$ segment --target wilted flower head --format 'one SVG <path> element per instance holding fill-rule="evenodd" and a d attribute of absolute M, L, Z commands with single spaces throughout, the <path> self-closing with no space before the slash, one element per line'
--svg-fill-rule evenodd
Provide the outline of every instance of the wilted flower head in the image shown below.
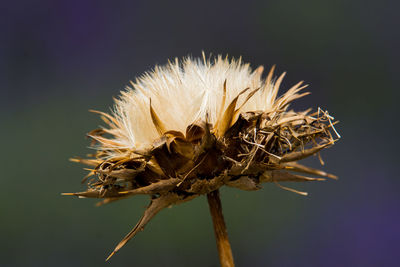
<path fill-rule="evenodd" d="M 173 204 L 181 203 L 211 192 L 225 185 L 245 190 L 259 190 L 262 182 L 273 182 L 285 189 L 306 194 L 283 186 L 278 182 L 291 181 L 315 181 L 324 179 L 300 175 L 293 172 L 304 173 L 324 177 L 336 177 L 322 171 L 301 165 L 297 161 L 314 154 L 335 143 L 331 131 L 337 134 L 333 126 L 332 117 L 320 109 L 313 113 L 309 110 L 297 112 L 288 109 L 290 102 L 308 94 L 300 91 L 307 86 L 299 82 L 278 98 L 278 91 L 285 73 L 275 79 L 273 66 L 264 79 L 262 66 L 253 71 L 248 64 L 244 64 L 239 60 L 224 58 L 206 59 L 203 54 L 203 59 L 186 58 L 182 61 L 177 60 L 143 75 L 122 92 L 111 114 L 96 111 L 108 126 L 89 132 L 97 152 L 90 158 L 73 160 L 95 167 L 89 174 L 95 176 L 88 181 L 88 191 L 68 194 L 83 197 L 102 198 L 102 204 L 139 194 L 151 195 L 151 202 L 138 224 L 121 242 L 114 251 L 115 253 L 131 238 L 159 211 Z"/>

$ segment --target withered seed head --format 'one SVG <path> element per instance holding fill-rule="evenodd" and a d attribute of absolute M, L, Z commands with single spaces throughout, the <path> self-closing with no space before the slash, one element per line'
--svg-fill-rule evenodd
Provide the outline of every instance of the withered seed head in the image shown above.
<path fill-rule="evenodd" d="M 245 190 L 259 190 L 262 182 L 273 182 L 282 188 L 302 194 L 307 194 L 283 186 L 278 182 L 291 181 L 301 182 L 325 180 L 297 174 L 301 173 L 322 177 L 337 178 L 331 174 L 299 164 L 298 161 L 334 144 L 335 140 L 332 132 L 339 138 L 334 126 L 333 117 L 320 109 L 313 113 L 309 110 L 301 112 L 288 111 L 289 103 L 309 93 L 299 93 L 304 87 L 301 81 L 277 99 L 278 90 L 285 73 L 275 80 L 273 66 L 266 78 L 262 79 L 262 66 L 252 72 L 249 66 L 239 61 L 217 58 L 212 62 L 204 57 L 203 61 L 187 59 L 182 62 L 176 61 L 164 67 L 157 67 L 132 84 L 133 89 L 128 88 L 117 101 L 112 115 L 96 111 L 108 126 L 89 133 L 97 152 L 88 159 L 76 158 L 72 160 L 94 167 L 84 181 L 89 178 L 87 191 L 67 194 L 81 197 L 102 198 L 100 205 L 139 194 L 151 195 L 151 201 L 143 216 L 132 231 L 119 243 L 110 257 L 143 228 L 154 215 L 165 207 L 184 202 L 216 190 L 224 185 Z"/>

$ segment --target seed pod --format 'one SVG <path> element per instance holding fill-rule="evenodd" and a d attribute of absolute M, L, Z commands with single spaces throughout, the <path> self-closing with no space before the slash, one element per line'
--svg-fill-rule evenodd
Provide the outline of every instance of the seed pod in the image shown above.
<path fill-rule="evenodd" d="M 262 79 L 262 66 L 252 72 L 249 65 L 235 60 L 222 59 L 220 56 L 213 60 L 184 59 L 181 63 L 177 60 L 146 74 L 132 83 L 132 88 L 127 88 L 116 101 L 114 111 L 110 114 L 96 111 L 108 126 L 102 129 L 91 131 L 88 136 L 93 140 L 97 152 L 88 159 L 77 158 L 73 160 L 94 167 L 89 173 L 96 178 L 88 180 L 88 190 L 83 192 L 65 194 L 82 197 L 101 198 L 100 205 L 139 194 L 150 195 L 151 201 L 143 216 L 135 227 L 118 245 L 110 257 L 116 252 L 150 221 L 153 216 L 165 207 L 184 202 L 216 190 L 225 185 L 245 190 L 259 190 L 263 182 L 273 182 L 282 188 L 302 194 L 306 194 L 283 186 L 278 182 L 293 181 L 297 182 L 316 181 L 337 177 L 322 171 L 300 165 L 297 161 L 315 154 L 335 143 L 332 131 L 337 135 L 332 117 L 321 109 L 310 115 L 310 110 L 297 112 L 288 109 L 289 103 L 309 93 L 300 93 L 305 87 L 299 82 L 278 98 L 278 91 L 285 73 L 273 80 L 274 66 L 270 71 L 266 79 Z M 299 172 L 320 177 L 308 177 L 292 172 Z"/>

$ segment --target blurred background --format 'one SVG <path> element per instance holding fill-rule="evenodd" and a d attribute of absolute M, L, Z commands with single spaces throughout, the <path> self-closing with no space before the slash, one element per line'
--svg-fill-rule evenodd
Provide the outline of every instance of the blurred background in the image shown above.
<path fill-rule="evenodd" d="M 82 166 L 68 161 L 71 156 L 84 156 L 91 151 L 85 134 L 102 123 L 97 115 L 89 113 L 89 109 L 108 111 L 121 90 L 133 79 L 156 64 L 165 64 L 168 59 L 190 55 L 200 56 L 202 52 L 240 57 L 254 66 L 277 64 L 278 72 L 288 71 L 281 93 L 302 79 L 310 84 L 311 95 L 297 101 L 292 107 L 299 110 L 310 107 L 328 109 L 341 123 L 336 127 L 343 137 L 336 145 L 322 153 L 326 170 L 339 176 L 339 181 L 287 185 L 310 193 L 307 198 L 266 183 L 261 191 L 247 192 L 229 188 L 222 189 L 222 199 L 225 216 L 237 266 L 398 266 L 400 231 L 398 156 L 397 152 L 399 81 L 399 1 L 341 0 L 335 1 L 170 1 L 9 1 L 2 4 L 1 13 L 0 71 L 1 87 L 1 159 L 0 266 L 219 266 L 212 225 L 205 196 L 163 211 L 140 233 L 106 264 L 105 259 L 119 241 L 136 223 L 148 202 L 148 197 L 139 196 L 98 208 L 94 207 L 95 201 L 61 196 L 61 192 L 82 191 L 85 187 L 79 183 L 86 172 Z M 305 161 L 314 168 L 319 165 L 316 157 Z"/>

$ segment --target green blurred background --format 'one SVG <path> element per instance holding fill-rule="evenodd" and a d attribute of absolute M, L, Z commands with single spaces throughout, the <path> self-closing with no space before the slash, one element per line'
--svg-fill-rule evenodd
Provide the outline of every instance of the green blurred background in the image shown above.
<path fill-rule="evenodd" d="M 400 37 L 398 11 L 400 6 L 398 1 L 195 1 L 11 1 L 2 3 L 0 56 L 2 168 L 0 202 L 0 266 L 219 266 L 212 225 L 205 197 L 163 211 L 139 234 L 106 264 L 104 259 L 117 243 L 136 223 L 148 202 L 148 197 L 140 196 L 98 208 L 94 208 L 95 201 L 61 196 L 60 192 L 75 192 L 85 188 L 79 182 L 86 173 L 81 166 L 67 161 L 71 156 L 83 156 L 90 151 L 85 134 L 102 123 L 89 109 L 108 111 L 114 97 L 133 79 L 156 64 L 164 64 L 168 59 L 190 55 L 200 56 L 201 52 L 241 56 L 254 67 L 276 64 L 278 72 L 288 71 L 282 91 L 302 79 L 310 84 L 311 95 L 297 101 L 293 107 L 299 110 L 310 107 L 328 109 L 340 122 L 337 128 L 343 137 L 336 145 L 321 154 L 326 162 L 324 169 L 340 176 L 338 181 L 289 185 L 310 192 L 308 198 L 283 190 L 270 183 L 258 192 L 244 192 L 228 188 L 222 190 L 223 207 L 237 266 L 397 266 L 400 239 L 399 186 L 397 149 L 399 82 L 398 70 Z M 309 165 L 318 166 L 318 159 L 305 160 Z"/>

